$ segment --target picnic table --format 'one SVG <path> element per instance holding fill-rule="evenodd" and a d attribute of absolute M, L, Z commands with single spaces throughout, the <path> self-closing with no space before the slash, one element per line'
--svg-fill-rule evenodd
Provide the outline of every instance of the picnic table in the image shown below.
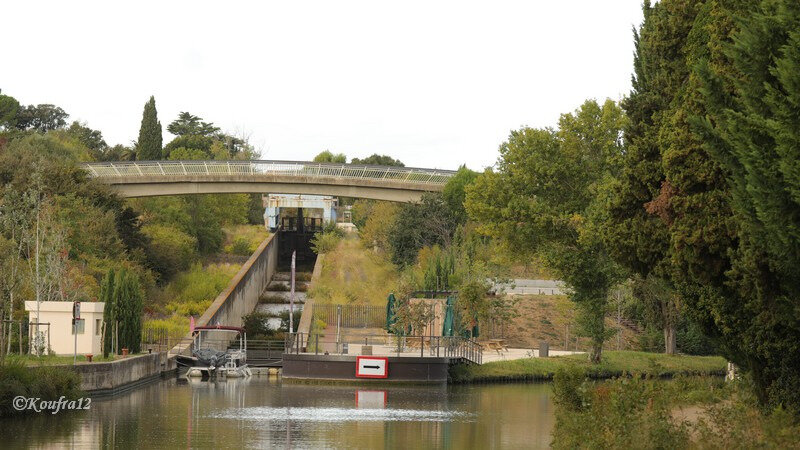
<path fill-rule="evenodd" d="M 506 344 L 504 339 L 490 339 L 489 342 L 491 342 L 498 347 L 503 351 L 508 351 L 508 348 Z"/>
<path fill-rule="evenodd" d="M 479 342 L 479 344 L 483 350 L 495 351 L 499 353 L 505 351 L 509 351 L 505 343 L 504 339 L 490 339 L 490 340 Z"/>

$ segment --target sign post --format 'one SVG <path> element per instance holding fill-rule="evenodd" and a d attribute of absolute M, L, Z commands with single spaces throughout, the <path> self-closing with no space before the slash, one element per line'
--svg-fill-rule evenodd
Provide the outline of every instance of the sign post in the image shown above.
<path fill-rule="evenodd" d="M 74 355 L 73 364 L 75 365 L 77 362 L 77 338 L 78 332 L 77 330 L 78 326 L 78 322 L 80 319 L 80 303 L 81 302 L 77 301 L 73 303 L 73 320 L 72 320 L 74 339 Z"/>

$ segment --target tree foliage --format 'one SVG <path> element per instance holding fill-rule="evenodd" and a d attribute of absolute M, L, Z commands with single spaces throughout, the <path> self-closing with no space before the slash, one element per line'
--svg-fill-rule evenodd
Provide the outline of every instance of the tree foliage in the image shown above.
<path fill-rule="evenodd" d="M 313 162 L 334 163 L 346 163 L 348 158 L 342 153 L 335 154 L 328 150 L 326 150 L 321 152 L 314 157 Z"/>
<path fill-rule="evenodd" d="M 178 118 L 169 124 L 166 130 L 177 136 L 193 135 L 206 136 L 211 136 L 220 131 L 220 129 L 209 122 L 204 122 L 200 117 L 192 115 L 188 112 L 181 112 Z"/>
<path fill-rule="evenodd" d="M 605 327 L 604 320 L 610 288 L 619 280 L 619 272 L 599 235 L 597 193 L 608 179 L 618 173 L 620 161 L 623 154 L 620 133 L 625 120 L 622 110 L 610 99 L 601 105 L 593 101 L 587 101 L 573 113 L 561 115 L 558 130 L 525 128 L 512 132 L 507 142 L 502 144 L 496 171 L 487 170 L 467 187 L 466 207 L 470 217 L 479 223 L 480 230 L 489 235 L 509 242 L 518 252 L 541 255 L 571 289 L 570 297 L 579 306 L 579 320 L 583 333 L 592 339 L 591 359 L 599 362 L 603 343 L 612 332 Z"/>
<path fill-rule="evenodd" d="M 120 351 L 125 347 L 132 353 L 139 353 L 141 346 L 142 320 L 144 294 L 138 278 L 134 273 L 122 269 L 118 271 L 109 271 L 104 278 L 101 287 L 101 301 L 105 301 L 104 310 L 104 336 L 103 351 L 105 356 L 114 351 Z"/>
<path fill-rule="evenodd" d="M 464 224 L 467 220 L 467 215 L 464 203 L 466 196 L 466 187 L 474 181 L 477 177 L 478 173 L 469 169 L 463 164 L 458 170 L 456 174 L 449 179 L 442 192 L 442 196 L 445 203 L 459 224 Z"/>
<path fill-rule="evenodd" d="M 0 130 L 7 129 L 15 127 L 20 106 L 19 102 L 13 97 L 1 94 L 0 95 Z"/>
<path fill-rule="evenodd" d="M 715 240 L 694 239 L 681 228 L 681 241 L 687 244 L 679 254 L 692 306 L 708 329 L 721 337 L 734 360 L 751 370 L 762 404 L 781 405 L 800 412 L 800 286 L 800 173 L 800 109 L 800 4 L 794 1 L 766 0 L 743 17 L 741 9 L 732 11 L 717 7 L 719 18 L 710 27 L 710 51 L 701 48 L 695 73 L 698 78 L 697 99 L 705 107 L 690 118 L 705 151 L 718 165 L 714 173 L 724 181 L 713 185 L 712 195 L 725 201 L 725 209 L 715 208 L 699 216 L 721 237 Z M 719 249 L 720 243 L 730 246 L 725 252 Z M 716 211 L 726 213 L 720 218 Z"/>
<path fill-rule="evenodd" d="M 405 204 L 400 207 L 393 224 L 388 231 L 388 239 L 391 245 L 392 261 L 399 266 L 403 266 L 413 263 L 416 259 L 418 251 L 424 247 L 436 245 L 447 246 L 450 242 L 458 224 L 456 219 L 448 208 L 440 194 L 423 194 L 420 203 Z"/>
<path fill-rule="evenodd" d="M 151 96 L 149 100 L 144 107 L 142 120 L 136 147 L 137 160 L 157 160 L 162 159 L 162 127 L 160 121 L 158 120 L 156 106 L 154 96 Z"/>
<path fill-rule="evenodd" d="M 362 159 L 354 158 L 351 160 L 351 164 L 375 165 L 386 166 L 391 166 L 404 167 L 405 165 L 399 160 L 397 160 L 387 155 L 379 155 L 375 153 L 371 155 Z"/>
<path fill-rule="evenodd" d="M 51 104 L 41 104 L 37 105 L 30 105 L 19 108 L 16 119 L 16 127 L 21 130 L 33 130 L 41 133 L 62 128 L 66 125 L 66 119 L 70 116 L 61 108 Z"/>

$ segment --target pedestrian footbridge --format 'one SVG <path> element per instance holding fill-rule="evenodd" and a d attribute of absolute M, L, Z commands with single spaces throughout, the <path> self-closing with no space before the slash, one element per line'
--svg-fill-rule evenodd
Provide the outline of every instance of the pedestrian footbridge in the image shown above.
<path fill-rule="evenodd" d="M 87 163 L 82 165 L 92 177 L 103 183 L 110 185 L 123 197 L 139 197 L 191 194 L 232 193 L 273 193 L 327 195 L 405 202 L 418 201 L 423 193 L 440 191 L 455 172 L 447 170 L 346 164 L 286 161 L 136 161 L 132 162 L 117 162 Z"/>

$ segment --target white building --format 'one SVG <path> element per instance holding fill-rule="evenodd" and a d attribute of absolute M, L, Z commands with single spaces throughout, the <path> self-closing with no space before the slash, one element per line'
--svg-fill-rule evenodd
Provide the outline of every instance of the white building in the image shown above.
<path fill-rule="evenodd" d="M 40 303 L 38 318 L 37 315 L 37 301 L 25 301 L 25 309 L 29 312 L 31 344 L 32 348 L 35 340 L 36 327 L 35 323 L 39 321 L 39 332 L 44 336 L 44 346 L 49 341 L 50 351 L 57 355 L 72 355 L 75 349 L 75 337 L 73 333 L 72 318 L 73 302 L 45 301 Z M 98 355 L 102 353 L 101 342 L 104 302 L 81 302 L 80 317 L 77 326 L 77 353 L 83 355 L 89 354 Z M 33 347 L 30 352 L 34 352 Z M 42 325 L 47 323 L 51 325 Z"/>

